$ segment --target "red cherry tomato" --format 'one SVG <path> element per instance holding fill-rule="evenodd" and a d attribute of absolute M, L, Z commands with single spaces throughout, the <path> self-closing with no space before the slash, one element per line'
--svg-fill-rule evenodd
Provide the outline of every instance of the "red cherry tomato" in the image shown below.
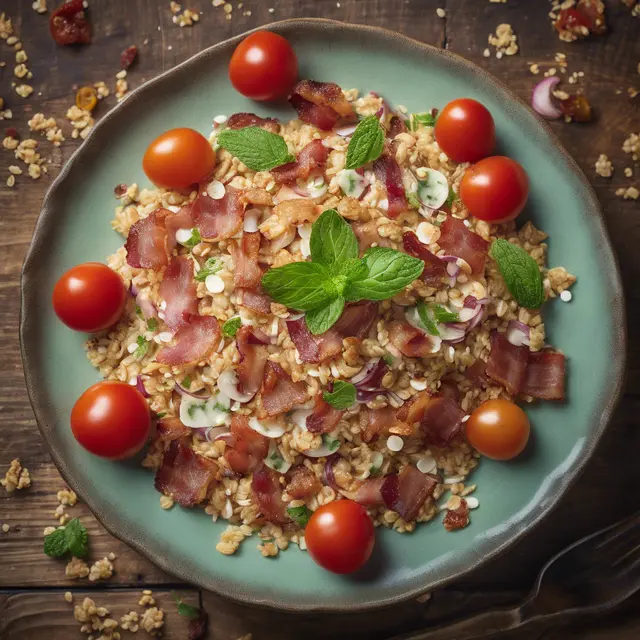
<path fill-rule="evenodd" d="M 84 392 L 76 402 L 71 413 L 71 429 L 78 443 L 93 454 L 110 459 L 122 459 L 132 456 L 143 447 L 149 436 L 151 421 L 149 408 L 143 396 L 134 386 L 119 381 L 102 381 L 92 386 Z"/>
<path fill-rule="evenodd" d="M 305 532 L 305 540 L 309 553 L 317 564 L 334 573 L 345 574 L 355 571 L 364 565 L 371 555 L 375 540 L 373 523 L 363 506 L 350 500 L 341 499 L 322 506 L 316 510 L 309 520 Z"/>
<path fill-rule="evenodd" d="M 88 332 L 98 332 L 111 326 L 119 320 L 126 302 L 127 292 L 121 277 L 107 266 L 100 263 L 91 262 L 75 266 L 62 275 L 54 287 L 52 300 L 54 309 L 60 320 L 74 330 Z"/>
<path fill-rule="evenodd" d="M 454 100 L 448 103 L 437 117 L 435 125 L 435 137 L 438 144 L 447 156 L 456 162 L 475 162 L 487 156 L 492 152 L 495 145 L 495 128 L 494 121 L 489 111 L 480 103 L 473 99 L 463 98 Z"/>
<path fill-rule="evenodd" d="M 207 139 L 201 133 L 189 128 L 175 128 L 167 131 L 155 139 L 146 150 L 143 160 L 143 168 L 147 176 L 156 186 L 167 189 L 185 189 L 211 175 L 215 166 L 216 160 L 215 153 Z"/>
<path fill-rule="evenodd" d="M 267 31 L 261 31 L 250 35 L 239 44 L 232 55 L 229 67 L 229 74 L 230 80 L 236 90 L 243 95 L 251 99 L 259 101 L 270 101 L 286 96 L 296 80 L 298 73 L 298 65 L 296 55 L 288 41 L 280 35 Z"/>
<path fill-rule="evenodd" d="M 517 217 L 524 207 L 528 198 L 529 184 L 526 172 L 519 163 L 507 157 L 501 156 L 493 156 L 482 160 L 469 168 L 463 176 L 460 186 L 460 196 L 463 203 L 471 215 L 477 218 L 488 222 L 495 223 L 510 221 Z"/>
<path fill-rule="evenodd" d="M 485 456 L 497 460 L 509 460 L 520 454 L 527 444 L 530 434 L 530 424 L 526 414 L 519 406 L 505 399 L 495 399 L 486 401 L 475 410 L 465 424 L 465 434 L 469 444 Z"/>

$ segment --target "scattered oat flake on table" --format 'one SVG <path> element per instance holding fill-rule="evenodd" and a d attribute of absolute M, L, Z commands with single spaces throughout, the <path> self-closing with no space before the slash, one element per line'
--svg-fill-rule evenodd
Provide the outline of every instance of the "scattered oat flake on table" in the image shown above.
<path fill-rule="evenodd" d="M 91 567 L 89 575 L 89 580 L 92 582 L 109 579 L 113 574 L 114 568 L 112 562 L 106 557 L 94 563 Z"/>
<path fill-rule="evenodd" d="M 140 622 L 140 626 L 149 634 L 155 636 L 160 635 L 160 630 L 164 624 L 164 611 L 155 607 L 147 608 L 142 615 Z"/>
<path fill-rule="evenodd" d="M 517 53 L 519 49 L 517 43 L 517 37 L 514 33 L 510 24 L 503 23 L 497 26 L 495 35 L 491 34 L 488 37 L 488 43 L 496 48 L 496 57 L 501 58 L 504 54 L 509 55 L 513 55 Z"/>
<path fill-rule="evenodd" d="M 623 152 L 631 154 L 633 160 L 636 161 L 640 158 L 640 133 L 631 133 L 624 141 L 622 147 Z"/>
<path fill-rule="evenodd" d="M 4 487 L 7 493 L 11 493 L 16 490 L 20 490 L 31 486 L 31 479 L 28 469 L 22 467 L 19 459 L 15 458 L 11 462 L 8 470 L 6 471 L 4 479 L 0 480 L 0 485 Z"/>
<path fill-rule="evenodd" d="M 77 557 L 73 557 L 67 564 L 65 568 L 65 577 L 72 579 L 79 579 L 84 578 L 88 576 L 90 572 L 90 568 L 85 561 Z"/>
<path fill-rule="evenodd" d="M 612 176 L 614 169 L 612 163 L 605 154 L 600 154 L 595 164 L 595 170 L 598 175 L 602 177 L 608 178 Z"/>
<path fill-rule="evenodd" d="M 446 11 L 442 8 L 437 8 L 436 11 L 437 16 L 440 18 L 445 18 L 446 16 Z"/>
<path fill-rule="evenodd" d="M 33 10 L 40 14 L 46 13 L 47 11 L 47 0 L 35 0 L 32 4 L 32 6 Z"/>
<path fill-rule="evenodd" d="M 621 197 L 626 200 L 632 199 L 633 200 L 637 200 L 640 196 L 640 191 L 634 186 L 625 188 L 623 187 L 617 189 L 615 193 L 616 195 Z"/>

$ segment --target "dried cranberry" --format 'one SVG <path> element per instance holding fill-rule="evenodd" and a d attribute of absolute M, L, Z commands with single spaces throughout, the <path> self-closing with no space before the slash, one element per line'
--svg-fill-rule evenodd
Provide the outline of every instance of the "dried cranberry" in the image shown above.
<path fill-rule="evenodd" d="M 126 49 L 125 49 L 121 55 L 120 64 L 121 69 L 125 70 L 129 69 L 135 60 L 137 56 L 138 51 L 136 45 L 132 45 Z"/>
<path fill-rule="evenodd" d="M 206 637 L 208 618 L 207 612 L 200 608 L 198 618 L 192 619 L 190 620 L 188 628 L 188 636 L 189 640 L 202 640 Z"/>
<path fill-rule="evenodd" d="M 466 527 L 469 522 L 469 509 L 466 500 L 461 499 L 460 506 L 454 510 L 448 510 L 443 522 L 444 526 L 447 531 L 452 531 Z"/>
<path fill-rule="evenodd" d="M 572 121 L 579 122 L 588 122 L 592 120 L 592 113 L 591 106 L 585 96 L 580 94 L 570 96 L 560 102 L 560 107 L 564 115 L 569 117 Z"/>
<path fill-rule="evenodd" d="M 63 4 L 51 13 L 49 25 L 51 34 L 55 42 L 60 45 L 81 44 L 88 44 L 91 40 L 91 26 L 86 20 L 84 11 L 83 0 L 72 0 Z"/>
<path fill-rule="evenodd" d="M 128 188 L 126 184 L 118 184 L 114 189 L 114 193 L 117 198 L 120 198 L 124 196 L 127 192 Z"/>
<path fill-rule="evenodd" d="M 605 8 L 602 0 L 579 0 L 576 6 L 571 8 L 561 10 L 558 15 L 555 25 L 556 30 L 560 33 L 567 32 L 579 37 L 585 37 L 590 33 L 597 35 L 601 35 L 606 32 L 607 28 L 604 15 Z"/>
<path fill-rule="evenodd" d="M 6 129 L 6 137 L 17 139 L 19 139 L 19 133 L 16 128 L 11 127 Z"/>

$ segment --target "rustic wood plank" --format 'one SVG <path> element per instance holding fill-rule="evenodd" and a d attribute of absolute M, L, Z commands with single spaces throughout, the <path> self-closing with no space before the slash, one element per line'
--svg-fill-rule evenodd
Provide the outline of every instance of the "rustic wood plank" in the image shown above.
<path fill-rule="evenodd" d="M 0 595 L 0 640 L 41 640 L 45 637 L 49 640 L 68 640 L 72 638 L 87 638 L 80 631 L 81 623 L 74 619 L 74 605 L 81 605 L 85 597 L 93 599 L 97 607 L 105 607 L 109 610 L 111 618 L 120 623 L 121 616 L 135 610 L 140 616 L 146 609 L 138 604 L 142 594 L 141 590 L 126 590 L 89 592 L 81 590 L 72 591 L 74 598 L 72 603 L 65 602 L 63 589 L 56 591 L 39 591 Z M 156 601 L 156 606 L 164 611 L 164 625 L 162 629 L 162 637 L 166 640 L 185 640 L 188 636 L 188 619 L 179 615 L 171 591 L 154 591 L 153 596 Z M 198 607 L 200 602 L 198 591 L 181 589 L 178 593 L 185 603 Z M 138 637 L 150 637 L 140 628 Z M 135 637 L 126 632 L 122 631 L 123 637 Z"/>

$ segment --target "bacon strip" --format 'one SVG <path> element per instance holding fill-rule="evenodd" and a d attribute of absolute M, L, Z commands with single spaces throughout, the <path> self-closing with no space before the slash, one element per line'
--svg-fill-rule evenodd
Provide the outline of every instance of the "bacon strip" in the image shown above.
<path fill-rule="evenodd" d="M 331 329 L 342 336 L 343 338 L 352 337 L 363 339 L 369 332 L 377 316 L 378 305 L 374 302 L 368 301 L 360 301 L 346 306 L 341 316 Z"/>
<path fill-rule="evenodd" d="M 164 443 L 169 443 L 175 440 L 179 440 L 191 434 L 191 430 L 182 423 L 178 417 L 165 417 L 158 421 L 157 426 L 157 437 Z"/>
<path fill-rule="evenodd" d="M 191 229 L 194 225 L 192 215 L 192 204 L 190 203 L 181 207 L 181 208 L 177 213 L 170 215 L 165 218 L 165 226 L 167 234 L 167 248 L 169 254 L 177 247 L 176 233 L 180 228 Z"/>
<path fill-rule="evenodd" d="M 390 324 L 389 333 L 389 340 L 404 356 L 413 358 L 422 357 L 428 357 L 433 355 L 434 345 L 433 338 L 429 335 L 403 321 L 395 321 Z"/>
<path fill-rule="evenodd" d="M 388 208 L 386 213 L 388 218 L 395 218 L 401 213 L 408 210 L 409 208 L 402 179 L 402 173 L 400 167 L 394 158 L 385 153 L 376 160 L 373 165 L 373 170 L 376 178 L 384 184 L 387 190 Z"/>
<path fill-rule="evenodd" d="M 429 250 L 427 246 L 420 241 L 415 233 L 409 231 L 403 234 L 403 247 L 405 252 L 412 256 L 424 261 L 425 265 L 424 269 L 420 277 L 422 281 L 429 286 L 437 287 L 441 285 L 443 276 L 446 274 L 446 262 L 437 257 Z"/>
<path fill-rule="evenodd" d="M 251 126 L 255 126 L 260 127 L 275 134 L 279 134 L 280 125 L 277 119 L 271 118 L 264 118 L 260 117 L 255 114 L 247 112 L 239 112 L 231 115 L 226 122 L 227 127 L 231 129 L 239 129 Z"/>
<path fill-rule="evenodd" d="M 407 522 L 414 520 L 417 516 L 420 509 L 426 500 L 431 497 L 438 483 L 438 479 L 430 475 L 421 473 L 416 467 L 408 465 L 398 475 L 392 474 L 387 475 L 381 489 L 381 494 L 385 504 L 389 509 L 396 512 Z"/>
<path fill-rule="evenodd" d="M 271 173 L 276 181 L 280 183 L 291 183 L 298 179 L 307 179 L 313 170 L 323 167 L 326 162 L 330 150 L 322 144 L 321 140 L 316 139 L 309 143 L 299 152 L 296 160 L 272 169 Z"/>
<path fill-rule="evenodd" d="M 262 416 L 274 417 L 291 410 L 296 404 L 300 404 L 306 401 L 308 397 L 306 392 L 304 383 L 300 382 L 294 383 L 286 372 L 278 363 L 267 361 L 265 368 L 260 398 L 261 412 Z"/>
<path fill-rule="evenodd" d="M 565 358 L 564 354 L 545 351 L 529 352 L 527 369 L 521 390 L 523 394 L 546 400 L 564 400 Z"/>
<path fill-rule="evenodd" d="M 275 524 L 285 524 L 290 521 L 285 510 L 285 504 L 282 500 L 282 492 L 280 487 L 278 474 L 264 464 L 254 471 L 252 481 L 252 492 L 256 503 L 265 519 Z"/>
<path fill-rule="evenodd" d="M 241 326 L 236 333 L 236 343 L 240 358 L 236 371 L 238 379 L 238 390 L 242 393 L 255 394 L 259 390 L 263 380 L 264 372 L 268 354 L 267 350 L 262 341 L 255 336 L 251 326 Z"/>
<path fill-rule="evenodd" d="M 306 419 L 306 426 L 308 431 L 312 433 L 323 434 L 328 433 L 335 429 L 345 412 L 344 410 L 338 410 L 334 408 L 323 399 L 323 393 L 319 392 L 315 399 L 315 405 L 313 411 Z"/>
<path fill-rule="evenodd" d="M 369 443 L 388 432 L 389 428 L 398 423 L 396 416 L 396 410 L 389 406 L 378 409 L 373 409 L 363 406 L 360 411 L 359 416 L 359 423 L 362 439 L 365 443 Z"/>
<path fill-rule="evenodd" d="M 289 483 L 284 490 L 294 499 L 303 499 L 313 495 L 322 489 L 322 484 L 311 470 L 302 465 L 293 468 Z"/>
<path fill-rule="evenodd" d="M 314 125 L 323 130 L 331 130 L 340 119 L 350 122 L 355 120 L 356 116 L 353 107 L 346 99 L 340 87 L 336 84 L 319 82 L 311 80 L 302 80 L 294 86 L 288 99 L 290 103 L 298 113 L 299 118 L 304 122 Z"/>
<path fill-rule="evenodd" d="M 244 474 L 250 473 L 260 466 L 268 453 L 269 447 L 269 439 L 251 429 L 248 425 L 248 417 L 235 413 L 232 418 L 231 425 L 231 437 L 225 450 L 224 457 L 231 469 L 237 473 Z"/>
<path fill-rule="evenodd" d="M 244 206 L 241 196 L 241 192 L 231 186 L 226 186 L 225 195 L 220 199 L 212 199 L 208 194 L 205 187 L 201 185 L 197 196 L 192 207 L 192 217 L 203 239 L 217 241 L 227 239 L 233 236 L 241 229 L 243 222 Z"/>
<path fill-rule="evenodd" d="M 187 256 L 178 256 L 173 258 L 166 270 L 159 288 L 159 295 L 165 301 L 164 320 L 171 330 L 175 330 L 184 325 L 187 317 L 198 312 L 198 303 L 196 286 L 193 275 L 193 265 Z"/>
<path fill-rule="evenodd" d="M 490 382 L 486 374 L 486 364 L 482 359 L 478 358 L 471 366 L 466 369 L 463 373 L 474 385 L 485 389 L 490 383 Z"/>
<path fill-rule="evenodd" d="M 529 348 L 525 346 L 515 346 L 508 341 L 505 334 L 494 330 L 491 334 L 491 351 L 487 362 L 485 371 L 488 376 L 505 387 L 508 392 L 514 395 L 520 393 L 526 376 L 529 354 Z"/>
<path fill-rule="evenodd" d="M 258 262 L 261 240 L 261 235 L 258 231 L 254 232 L 250 232 L 244 231 L 240 242 L 232 242 L 229 249 L 234 261 L 234 283 L 236 287 L 252 289 L 256 288 L 260 283 L 263 273 L 263 271 Z"/>
<path fill-rule="evenodd" d="M 190 507 L 201 502 L 205 499 L 210 489 L 217 481 L 219 468 L 214 460 L 198 455 L 189 447 L 182 444 L 177 441 L 172 441 L 163 457 L 162 464 L 155 477 L 155 487 L 157 491 L 163 494 L 172 496 L 174 500 L 184 507 Z"/>
<path fill-rule="evenodd" d="M 263 315 L 269 315 L 271 312 L 271 305 L 272 299 L 267 295 L 260 291 L 256 291 L 245 289 L 241 289 L 241 305 Z"/>
<path fill-rule="evenodd" d="M 212 316 L 204 316 L 192 315 L 188 320 L 187 324 L 183 325 L 176 333 L 174 337 L 174 344 L 162 348 L 156 356 L 156 362 L 172 365 L 186 364 L 199 361 L 209 356 L 219 345 L 221 336 L 219 324 L 216 318 Z"/>
<path fill-rule="evenodd" d="M 470 266 L 474 274 L 483 274 L 489 246 L 488 242 L 472 231 L 466 226 L 462 220 L 449 215 L 440 228 L 441 233 L 438 243 L 443 250 L 448 254 L 464 259 Z"/>
<path fill-rule="evenodd" d="M 387 137 L 393 140 L 393 138 L 401 133 L 407 132 L 407 128 L 405 123 L 403 119 L 396 115 L 395 115 L 390 118 Z"/>
<path fill-rule="evenodd" d="M 152 212 L 146 217 L 133 224 L 129 231 L 125 245 L 127 256 L 127 263 L 134 268 L 147 268 L 157 270 L 168 264 L 167 237 L 167 231 L 165 227 L 165 219 L 172 214 L 166 209 L 161 208 Z"/>
<path fill-rule="evenodd" d="M 371 507 L 376 506 L 382 506 L 384 502 L 381 491 L 386 478 L 387 477 L 370 477 L 363 482 L 357 490 L 354 500 L 362 505 Z"/>

